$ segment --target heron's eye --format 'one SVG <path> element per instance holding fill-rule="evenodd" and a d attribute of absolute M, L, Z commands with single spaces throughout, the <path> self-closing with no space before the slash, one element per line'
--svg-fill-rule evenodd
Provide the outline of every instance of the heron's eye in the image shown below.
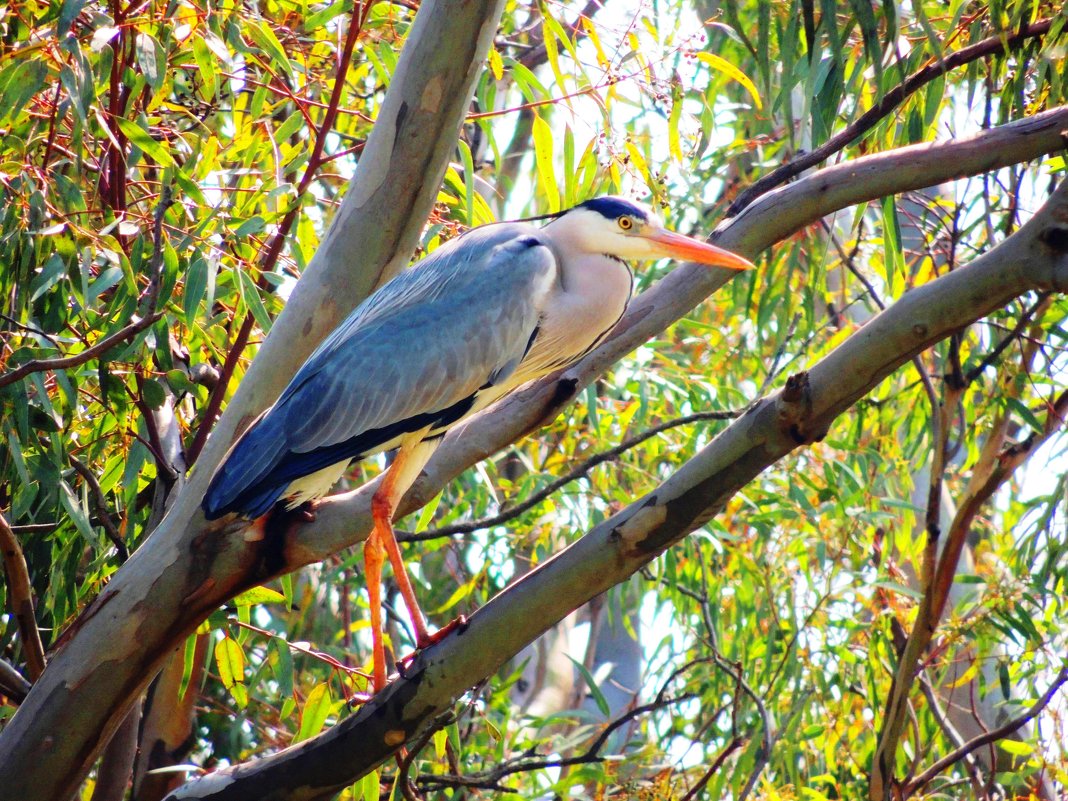
<path fill-rule="evenodd" d="M 625 215 L 618 218 L 618 224 L 621 229 L 625 231 L 629 230 L 633 227 L 634 223 L 632 218 Z"/>

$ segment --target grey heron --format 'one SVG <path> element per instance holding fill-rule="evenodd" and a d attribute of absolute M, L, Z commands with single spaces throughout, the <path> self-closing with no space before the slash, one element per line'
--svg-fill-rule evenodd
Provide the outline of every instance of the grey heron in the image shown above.
<path fill-rule="evenodd" d="M 374 648 L 374 687 L 380 690 L 386 680 L 381 617 L 381 568 L 388 555 L 420 648 L 431 642 L 392 529 L 393 512 L 449 429 L 526 382 L 572 364 L 603 340 L 620 319 L 632 295 L 633 276 L 626 260 L 682 259 L 739 270 L 753 267 L 746 259 L 700 240 L 669 231 L 648 207 L 616 197 L 597 197 L 553 216 L 548 224 L 539 228 L 526 221 L 484 225 L 448 242 L 374 292 L 329 335 L 302 366 L 273 406 L 257 418 L 235 443 L 212 478 L 201 506 L 209 521 L 230 514 L 260 521 L 282 501 L 291 509 L 327 495 L 352 460 L 398 449 L 372 501 L 374 527 L 364 546 Z"/>

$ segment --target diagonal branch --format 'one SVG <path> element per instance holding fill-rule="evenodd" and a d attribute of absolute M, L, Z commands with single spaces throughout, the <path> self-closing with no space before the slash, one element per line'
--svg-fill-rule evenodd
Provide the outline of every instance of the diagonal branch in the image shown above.
<path fill-rule="evenodd" d="M 18 624 L 29 676 L 33 682 L 43 673 L 45 666 L 44 651 L 35 617 L 32 590 L 26 561 L 20 545 L 5 517 L 0 513 L 0 543 L 8 585 L 9 604 Z"/>
<path fill-rule="evenodd" d="M 874 127 L 909 97 L 925 85 L 954 69 L 980 59 L 1018 49 L 1027 39 L 1041 37 L 1049 31 L 1053 20 L 1045 19 L 1023 26 L 1015 33 L 1009 36 L 998 34 L 965 47 L 927 65 L 905 78 L 903 82 L 882 96 L 880 100 L 851 124 L 812 151 L 801 154 L 764 176 L 738 195 L 726 212 L 727 218 L 737 215 L 757 198 L 847 147 Z"/>
<path fill-rule="evenodd" d="M 950 526 L 944 547 L 933 570 L 927 577 L 927 586 L 889 691 L 883 725 L 873 764 L 870 796 L 873 801 L 889 798 L 894 781 L 893 772 L 898 743 L 902 734 L 909 693 L 917 675 L 919 662 L 932 640 L 944 613 L 961 554 L 975 518 L 993 495 L 1038 448 L 1063 426 L 1068 409 L 1068 390 L 1059 396 L 1050 408 L 1044 430 L 1033 432 L 1027 439 L 1010 445 L 1002 450 L 996 459 L 976 469 L 965 492 L 963 500 Z"/>
<path fill-rule="evenodd" d="M 907 783 L 902 789 L 905 796 L 909 796 L 920 791 L 940 773 L 959 761 L 966 759 L 977 750 L 1009 737 L 1040 714 L 1050 703 L 1061 687 L 1068 682 L 1068 663 L 1061 668 L 1051 685 L 1025 713 L 1001 726 L 973 738 L 933 764 L 926 770 Z"/>
<path fill-rule="evenodd" d="M 459 534 L 464 534 L 500 525 L 523 514 L 568 484 L 587 475 L 594 467 L 615 459 L 650 438 L 673 428 L 700 421 L 734 419 L 741 415 L 740 410 L 700 412 L 669 420 L 653 426 L 625 440 L 614 447 L 593 455 L 514 506 L 510 506 L 495 515 L 471 521 L 449 525 L 417 533 L 407 532 L 397 532 L 399 541 L 410 542 L 423 542 Z"/>

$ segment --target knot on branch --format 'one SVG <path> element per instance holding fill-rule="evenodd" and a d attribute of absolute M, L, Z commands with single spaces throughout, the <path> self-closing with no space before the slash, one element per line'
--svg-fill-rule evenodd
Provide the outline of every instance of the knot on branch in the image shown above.
<path fill-rule="evenodd" d="M 1068 225 L 1061 226 L 1055 225 L 1043 231 L 1039 236 L 1040 241 L 1041 241 L 1053 250 L 1059 253 L 1068 253 Z"/>
<path fill-rule="evenodd" d="M 816 430 L 812 424 L 812 411 L 811 390 L 808 371 L 803 371 L 790 376 L 776 402 L 776 414 L 780 429 L 798 444 L 805 444 L 820 440 L 826 433 L 826 427 Z"/>

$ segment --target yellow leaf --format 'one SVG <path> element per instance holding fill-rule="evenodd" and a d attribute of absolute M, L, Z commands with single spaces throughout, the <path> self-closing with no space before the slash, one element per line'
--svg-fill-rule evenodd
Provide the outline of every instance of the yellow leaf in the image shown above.
<path fill-rule="evenodd" d="M 699 52 L 697 56 L 699 60 L 707 65 L 712 69 L 721 72 L 742 85 L 751 96 L 758 110 L 762 110 L 762 104 L 756 88 L 752 81 L 738 68 L 722 57 L 706 52 Z"/>
<path fill-rule="evenodd" d="M 603 68 L 608 66 L 609 62 L 604 52 L 594 24 L 590 18 L 583 16 L 581 19 L 581 24 L 587 35 L 589 41 L 595 48 L 598 66 Z"/>
<path fill-rule="evenodd" d="M 433 742 L 436 758 L 440 760 L 444 755 L 448 737 L 446 729 L 440 729 L 433 734 Z"/>
<path fill-rule="evenodd" d="M 244 665 L 243 651 L 236 641 L 228 636 L 217 642 L 215 649 L 215 657 L 221 680 L 225 688 L 232 689 L 236 683 L 243 681 Z"/>
<path fill-rule="evenodd" d="M 625 141 L 625 148 L 632 164 L 637 168 L 641 175 L 647 186 L 651 186 L 652 182 L 649 172 L 648 164 L 639 150 L 631 141 Z"/>
<path fill-rule="evenodd" d="M 494 46 L 489 52 L 488 60 L 491 71 L 496 80 L 501 80 L 503 73 L 503 62 L 500 54 Z"/>
<path fill-rule="evenodd" d="M 950 688 L 957 688 L 970 682 L 978 673 L 978 662 L 973 662 L 956 681 L 949 685 Z"/>
<path fill-rule="evenodd" d="M 998 741 L 999 747 L 1009 753 L 1018 756 L 1029 756 L 1035 752 L 1032 746 L 1028 743 L 1007 739 Z"/>
<path fill-rule="evenodd" d="M 236 596 L 233 601 L 236 606 L 250 606 L 255 604 L 285 602 L 285 596 L 275 590 L 262 586 L 256 586 Z"/>
<path fill-rule="evenodd" d="M 549 201 L 551 211 L 556 213 L 560 208 L 560 202 L 559 187 L 555 177 L 553 162 L 553 140 L 551 128 L 541 117 L 536 115 L 533 124 L 533 134 L 537 177 L 538 183 L 545 193 Z"/>

